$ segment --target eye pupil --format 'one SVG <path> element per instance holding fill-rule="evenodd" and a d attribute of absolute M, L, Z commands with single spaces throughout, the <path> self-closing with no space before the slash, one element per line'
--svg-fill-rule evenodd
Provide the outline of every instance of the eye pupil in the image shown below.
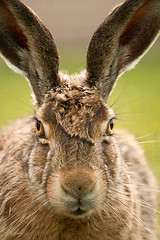
<path fill-rule="evenodd" d="M 44 136 L 44 131 L 43 124 L 38 120 L 36 120 L 35 124 L 35 128 L 39 136 L 42 136 L 40 137 Z"/>
<path fill-rule="evenodd" d="M 110 120 L 110 129 L 113 130 L 114 126 L 114 121 L 112 120 Z"/>
<path fill-rule="evenodd" d="M 113 134 L 114 126 L 115 126 L 114 119 L 111 119 L 108 124 L 107 131 L 106 130 L 106 135 L 112 135 Z"/>
<path fill-rule="evenodd" d="M 36 125 L 37 131 L 40 131 L 41 125 L 40 121 L 37 121 L 37 127 Z"/>

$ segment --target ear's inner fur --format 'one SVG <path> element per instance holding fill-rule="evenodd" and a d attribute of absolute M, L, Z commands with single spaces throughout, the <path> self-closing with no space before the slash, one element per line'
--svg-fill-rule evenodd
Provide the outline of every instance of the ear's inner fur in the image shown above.
<path fill-rule="evenodd" d="M 115 9 L 109 16 L 99 27 L 92 37 L 88 50 L 87 59 L 87 65 L 88 77 L 87 82 L 89 86 L 96 86 L 99 90 L 103 98 L 107 100 L 110 93 L 113 87 L 118 76 L 128 69 L 133 67 L 147 51 L 158 34 L 160 27 L 160 1 L 156 0 L 138 0 L 130 1 L 128 0 L 123 4 Z"/>
<path fill-rule="evenodd" d="M 1 0 L 0 2 L 1 14 L 6 21 L 7 22 L 8 22 L 7 24 L 10 29 L 10 31 L 13 35 L 14 40 L 16 44 L 20 47 L 28 50 L 29 52 L 29 49 L 26 36 L 23 33 L 21 29 L 17 24 L 16 20 L 13 14 L 11 14 L 11 13 L 7 8 L 6 4 L 4 2 L 3 5 Z"/>
<path fill-rule="evenodd" d="M 126 67 L 125 66 L 137 59 L 139 56 L 143 55 L 143 52 L 149 47 L 152 42 L 156 37 L 158 32 L 157 29 L 160 29 L 160 5 L 159 3 L 159 8 L 155 5 L 156 6 L 152 6 L 154 1 L 150 1 L 148 2 L 147 2 L 135 13 L 130 21 L 125 28 L 123 33 L 120 38 L 119 42 L 119 46 L 121 46 L 122 50 L 126 46 L 128 47 L 127 52 L 131 53 L 130 54 L 130 57 L 126 58 L 125 56 L 125 52 L 122 52 L 121 56 L 118 63 L 118 71 L 122 71 L 120 70 Z M 159 17 L 159 21 L 155 21 L 155 19 L 158 19 Z M 152 11 L 152 15 L 150 14 L 151 10 Z M 135 35 L 136 33 L 136 37 L 134 37 Z M 154 12 L 153 10 L 154 7 Z M 142 25 L 143 27 L 140 26 Z"/>
<path fill-rule="evenodd" d="M 25 50 L 29 51 L 29 48 L 26 36 L 24 34 L 21 29 L 17 24 L 16 20 L 13 14 L 8 10 L 7 6 L 4 2 L 0 1 L 0 8 L 1 12 L 0 19 L 1 27 L 3 28 L 3 32 L 1 31 L 0 31 L 1 51 L 2 55 L 5 56 L 6 59 L 9 59 L 10 63 L 19 68 L 22 70 L 20 64 L 21 61 L 17 51 L 14 46 L 16 45 L 18 47 Z M 12 39 L 13 42 L 9 41 L 8 42 L 8 38 Z"/>
<path fill-rule="evenodd" d="M 59 65 L 59 57 L 57 48 L 53 38 L 50 33 L 35 14 L 28 8 L 24 4 L 19 1 L 0 0 L 0 39 L 1 43 L 0 47 L 0 51 L 5 60 L 13 70 L 17 71 L 26 76 L 29 81 L 31 85 L 37 101 L 40 105 L 43 101 L 43 97 L 50 89 L 54 88 L 59 85 L 59 79 L 58 75 Z"/>

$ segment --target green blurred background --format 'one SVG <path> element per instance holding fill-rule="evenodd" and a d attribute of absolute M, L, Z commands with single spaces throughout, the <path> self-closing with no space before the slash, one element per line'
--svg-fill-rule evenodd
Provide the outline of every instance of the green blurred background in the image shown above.
<path fill-rule="evenodd" d="M 138 140 L 146 152 L 146 154 L 149 162 L 160 183 L 160 42 L 158 41 L 155 45 L 139 63 L 134 70 L 132 70 L 124 74 L 119 80 L 109 100 L 109 105 L 113 104 L 113 108 L 120 119 L 121 120 L 116 122 L 116 128 L 124 128 L 135 134 Z M 72 12 L 67 12 L 67 16 L 70 16 L 70 18 L 60 22 L 60 16 L 58 22 L 53 23 L 57 28 L 59 27 L 59 32 L 55 33 L 60 52 L 61 59 L 60 64 L 60 69 L 70 74 L 77 72 L 79 72 L 85 68 L 85 58 L 89 39 L 88 34 L 94 31 L 101 21 L 106 11 L 108 13 L 109 9 L 107 7 L 105 11 L 103 6 L 102 9 L 97 8 L 98 14 L 94 17 L 95 23 L 93 20 L 91 11 L 91 19 L 86 15 L 82 16 L 87 19 L 88 23 L 87 27 L 82 24 L 82 18 L 78 26 L 78 19 L 70 20 L 72 16 Z M 31 94 L 29 86 L 26 80 L 21 76 L 12 72 L 1 59 L 0 62 L 0 127 L 5 125 L 18 118 L 22 118 L 32 114 L 33 112 Z M 44 8 L 40 5 L 44 3 L 40 0 L 38 4 L 29 0 L 24 1 L 32 7 L 30 3 L 34 4 L 34 10 L 36 10 L 43 20 L 48 18 L 52 19 L 52 13 L 50 17 L 43 13 L 48 12 L 48 8 Z M 67 25 L 67 21 L 70 21 L 71 29 L 70 30 L 62 29 L 65 21 Z M 76 23 L 79 28 L 76 35 L 76 29 L 72 28 Z M 96 1 L 93 1 L 94 9 L 94 14 L 96 11 Z M 120 1 L 112 1 L 113 6 Z M 107 2 L 101 0 L 102 3 L 107 5 Z M 48 27 L 53 24 L 47 22 Z M 102 17 L 100 14 L 101 10 L 103 12 Z M 82 36 L 79 40 L 80 32 Z M 159 240 L 160 238 L 160 228 L 159 230 Z M 58 11 L 54 8 L 55 13 Z M 80 28 L 84 27 L 84 31 Z M 77 14 L 80 14 L 77 9 Z"/>

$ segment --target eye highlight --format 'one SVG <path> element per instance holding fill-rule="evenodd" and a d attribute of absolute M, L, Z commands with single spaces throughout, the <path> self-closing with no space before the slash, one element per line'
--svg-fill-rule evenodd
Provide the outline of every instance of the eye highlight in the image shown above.
<path fill-rule="evenodd" d="M 111 119 L 108 124 L 106 132 L 106 135 L 112 135 L 113 133 L 113 132 L 115 125 L 114 119 Z"/>
<path fill-rule="evenodd" d="M 44 128 L 42 123 L 38 120 L 36 120 L 35 123 L 35 127 L 36 131 L 39 135 L 39 136 L 43 137 L 45 135 L 44 132 Z"/>

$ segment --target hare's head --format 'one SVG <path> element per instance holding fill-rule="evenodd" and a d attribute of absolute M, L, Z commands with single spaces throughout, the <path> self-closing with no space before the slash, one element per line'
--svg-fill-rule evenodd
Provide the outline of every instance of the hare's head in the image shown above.
<path fill-rule="evenodd" d="M 37 107 L 35 114 L 35 126 L 39 143 L 34 156 L 32 170 L 31 179 L 35 178 L 33 184 L 37 183 L 37 190 L 42 183 L 38 182 L 39 174 L 39 169 L 36 173 L 35 164 L 37 168 L 37 153 L 39 161 L 42 161 L 42 147 L 47 148 L 46 154 L 44 158 L 46 168 L 43 174 L 43 178 L 42 182 L 46 185 L 47 193 L 50 201 L 59 213 L 68 214 L 75 216 L 80 216 L 98 208 L 100 203 L 104 201 L 108 185 L 110 181 L 116 181 L 116 176 L 118 169 L 119 155 L 116 147 L 114 138 L 111 137 L 113 133 L 115 115 L 113 111 L 105 104 L 96 88 L 90 88 L 85 84 L 73 84 L 69 78 L 64 80 L 64 76 L 60 73 L 60 83 L 55 89 L 51 89 L 45 96 L 41 105 Z M 80 82 L 83 82 L 86 78 L 81 76 Z M 74 78 L 78 80 L 78 75 Z M 37 174 L 38 178 L 35 176 Z"/>
<path fill-rule="evenodd" d="M 47 198 L 50 205 L 54 208 L 57 213 L 67 215 L 73 217 L 78 217 L 90 214 L 95 211 L 100 211 L 107 198 L 107 193 L 112 185 L 116 185 L 122 173 L 121 168 L 122 167 L 120 153 L 114 137 L 114 120 L 116 117 L 113 110 L 106 103 L 108 98 L 113 88 L 117 78 L 126 70 L 134 66 L 149 48 L 158 35 L 160 24 L 160 0 L 129 0 L 120 6 L 118 6 L 100 26 L 93 35 L 88 49 L 87 60 L 87 67 L 86 71 L 79 75 L 67 76 L 59 73 L 59 57 L 55 43 L 51 35 L 41 22 L 36 15 L 18 0 L 0 0 L 0 39 L 1 43 L 0 50 L 2 55 L 11 67 L 18 70 L 27 77 L 33 90 L 35 110 L 35 127 L 30 133 L 30 142 L 34 145 L 29 147 L 31 152 L 28 162 L 28 175 L 35 189 L 41 194 L 42 198 Z"/>

